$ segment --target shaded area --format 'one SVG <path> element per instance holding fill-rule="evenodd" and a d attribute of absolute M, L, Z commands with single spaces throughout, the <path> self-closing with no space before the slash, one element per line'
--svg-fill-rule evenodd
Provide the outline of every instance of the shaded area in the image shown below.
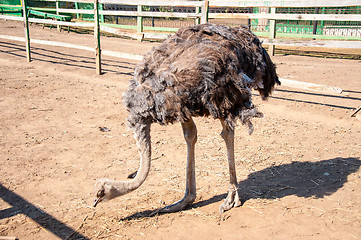
<path fill-rule="evenodd" d="M 299 197 L 310 198 L 310 197 L 321 198 L 331 195 L 344 186 L 347 181 L 347 177 L 351 174 L 359 170 L 361 163 L 360 158 L 337 158 L 315 162 L 300 162 L 296 161 L 291 163 L 268 167 L 260 171 L 255 172 L 248 175 L 247 179 L 243 180 L 238 183 L 239 194 L 243 203 L 251 199 L 271 199 L 282 198 L 286 196 L 294 195 Z M 212 198 L 192 204 L 187 208 L 198 208 L 221 201 L 226 198 L 227 194 L 223 194 L 214 196 Z M 120 220 L 123 221 L 148 217 L 153 217 L 157 211 L 147 210 L 142 212 L 137 212 Z"/>
<path fill-rule="evenodd" d="M 270 98 L 287 101 L 294 102 L 304 103 L 308 104 L 317 105 L 335 108 L 342 109 L 350 110 L 354 110 L 356 108 L 355 107 L 340 105 L 328 103 L 305 100 L 299 99 L 297 98 L 297 94 L 304 95 L 314 96 L 326 99 L 328 98 L 333 99 L 338 99 L 354 101 L 361 101 L 361 98 L 357 97 L 344 96 L 340 95 L 335 95 L 319 93 L 310 92 L 295 90 L 291 90 L 279 89 L 279 88 L 274 91 L 285 93 L 288 93 L 295 94 L 291 97 L 280 97 L 273 95 L 270 96 Z M 343 90 L 343 92 L 348 93 L 353 93 L 357 94 L 361 92 L 345 90 Z M 257 96 L 261 96 L 256 92 L 252 92 L 252 95 Z"/>
<path fill-rule="evenodd" d="M 359 170 L 361 163 L 360 158 L 334 158 L 336 159 L 325 160 L 317 162 L 300 162 L 296 161 L 289 164 L 269 167 L 263 170 L 249 174 L 247 179 L 238 184 L 240 195 L 246 199 L 262 198 L 269 199 L 280 198 L 291 195 L 307 198 L 311 197 L 320 198 L 331 195 L 344 186 L 347 181 L 347 177 L 351 174 Z"/>
<path fill-rule="evenodd" d="M 339 105 L 332 104 L 322 103 L 311 101 L 295 99 L 290 98 L 280 97 L 271 96 L 270 98 L 276 99 L 289 101 L 293 102 L 297 102 L 311 104 L 319 105 L 324 106 L 336 108 L 343 109 L 351 110 L 355 109 L 355 107 L 351 107 Z"/>
<path fill-rule="evenodd" d="M 343 92 L 352 93 L 356 93 L 361 94 L 361 89 L 360 91 L 350 90 L 343 90 Z"/>
<path fill-rule="evenodd" d="M 287 47 L 287 46 L 276 45 L 276 49 L 275 52 L 276 54 L 291 55 L 297 55 L 302 56 L 315 57 L 319 58 L 320 57 L 325 58 L 344 59 L 361 60 L 361 56 L 360 51 L 354 49 L 344 53 L 340 52 L 334 52 L 337 51 L 333 48 L 326 48 L 325 47 L 323 51 L 311 50 L 302 50 L 301 48 L 305 49 L 309 49 L 312 47 L 299 47 L 291 46 Z"/>
<path fill-rule="evenodd" d="M 340 99 L 347 99 L 352 100 L 361 101 L 361 98 L 355 97 L 346 96 L 338 95 L 325 94 L 321 93 L 307 92 L 292 90 L 278 89 L 275 91 L 282 92 L 291 93 L 300 94 L 316 96 L 325 97 Z M 344 90 L 342 91 L 344 92 L 361 93 L 361 92 L 352 91 Z"/>
<path fill-rule="evenodd" d="M 30 218 L 42 227 L 62 239 L 83 239 L 85 240 L 90 239 L 65 224 L 58 220 L 54 217 L 35 206 L 17 194 L 0 184 L 0 198 L 12 206 L 12 207 L 0 211 L 0 220 L 5 218 L 9 218 L 18 214 L 23 214 Z"/>
<path fill-rule="evenodd" d="M 95 57 L 89 57 L 85 56 L 68 54 L 55 51 L 48 49 L 36 47 L 31 47 L 31 52 L 32 60 L 44 62 L 49 62 L 53 64 L 57 64 L 74 67 L 89 69 L 95 70 Z M 122 74 L 132 76 L 136 64 L 128 62 L 122 61 L 109 60 L 105 59 L 106 55 L 102 59 L 102 68 L 103 72 L 110 72 L 118 74 Z M 0 41 L 0 47 L 7 49 L 5 50 L 0 50 L 0 52 L 12 55 L 17 57 L 26 58 L 25 49 L 23 45 L 11 43 L 4 42 Z M 127 73 L 119 70 L 113 70 L 117 68 L 125 69 L 131 73 Z M 86 52 L 90 54 L 92 52 Z M 58 48 L 61 49 L 61 47 Z"/>

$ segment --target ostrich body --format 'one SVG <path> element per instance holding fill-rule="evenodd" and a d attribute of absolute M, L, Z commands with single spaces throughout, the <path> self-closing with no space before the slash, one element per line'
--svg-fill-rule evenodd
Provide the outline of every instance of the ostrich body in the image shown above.
<path fill-rule="evenodd" d="M 97 198 L 94 205 L 105 199 L 111 199 L 128 193 L 138 188 L 145 180 L 149 172 L 151 163 L 151 151 L 150 128 L 151 124 L 156 122 L 162 125 L 177 122 L 181 123 L 187 146 L 186 190 L 184 198 L 178 202 L 161 209 L 161 212 L 172 212 L 181 210 L 194 201 L 196 197 L 195 164 L 194 154 L 195 144 L 197 140 L 197 129 L 191 117 L 210 116 L 220 120 L 223 129 L 221 135 L 225 142 L 228 154 L 230 178 L 228 195 L 220 207 L 221 212 L 241 204 L 238 195 L 234 156 L 234 130 L 237 119 L 248 126 L 250 135 L 254 129 L 250 120 L 254 117 L 262 117 L 262 113 L 258 111 L 252 103 L 250 89 L 257 89 L 264 100 L 268 97 L 276 83 L 280 84 L 274 65 L 258 38 L 246 27 L 233 28 L 219 25 L 203 24 L 182 29 L 146 54 L 140 64 L 136 67 L 134 76 L 127 91 L 123 95 L 124 104 L 129 113 L 127 121 L 128 125 L 133 131 L 139 147 L 140 157 L 140 166 L 134 179 L 127 181 L 118 181 L 107 179 L 101 179 L 96 182 L 95 187 Z"/>

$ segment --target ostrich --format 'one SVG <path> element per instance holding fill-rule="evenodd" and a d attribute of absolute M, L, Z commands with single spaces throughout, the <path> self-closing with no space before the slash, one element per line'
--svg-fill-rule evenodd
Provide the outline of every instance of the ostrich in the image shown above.
<path fill-rule="evenodd" d="M 137 66 L 129 87 L 123 95 L 123 102 L 129 114 L 127 120 L 128 126 L 132 129 L 139 148 L 140 158 L 140 166 L 134 178 L 128 181 L 118 181 L 107 179 L 100 179 L 95 184 L 95 191 L 97 195 L 94 206 L 103 200 L 108 200 L 128 193 L 138 188 L 146 180 L 151 164 L 151 141 L 150 132 L 151 124 L 156 122 L 162 125 L 177 122 L 181 123 L 187 148 L 186 188 L 184 199 L 158 210 L 162 212 L 173 212 L 182 210 L 188 205 L 194 202 L 196 195 L 195 162 L 195 144 L 197 140 L 197 129 L 191 117 L 210 116 L 221 121 L 222 129 L 221 136 L 224 140 L 227 148 L 230 178 L 228 195 L 220 207 L 220 213 L 241 205 L 237 189 L 237 182 L 234 158 L 234 131 L 237 119 L 247 126 L 251 135 L 253 126 L 250 120 L 254 117 L 262 117 L 262 113 L 258 111 L 251 101 L 251 89 L 257 89 L 264 101 L 273 90 L 275 83 L 280 84 L 276 73 L 275 66 L 259 40 L 246 26 L 232 28 L 227 26 L 208 24 L 202 24 L 181 29 L 158 46 L 145 55 L 141 63 Z"/>

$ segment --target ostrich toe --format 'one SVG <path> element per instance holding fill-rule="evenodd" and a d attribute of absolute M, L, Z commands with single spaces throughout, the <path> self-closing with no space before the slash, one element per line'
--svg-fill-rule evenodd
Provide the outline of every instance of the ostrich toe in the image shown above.
<path fill-rule="evenodd" d="M 222 204 L 221 204 L 219 209 L 220 213 L 222 213 L 226 211 L 231 209 L 233 207 L 238 207 L 242 205 L 242 203 L 238 195 L 238 193 L 237 189 L 232 189 L 228 191 L 228 193 L 227 197 Z"/>
<path fill-rule="evenodd" d="M 180 211 L 187 207 L 189 205 L 193 203 L 196 197 L 196 195 L 194 194 L 187 194 L 183 199 L 171 205 L 165 207 L 159 210 L 161 211 L 158 212 L 164 213 L 168 213 Z"/>

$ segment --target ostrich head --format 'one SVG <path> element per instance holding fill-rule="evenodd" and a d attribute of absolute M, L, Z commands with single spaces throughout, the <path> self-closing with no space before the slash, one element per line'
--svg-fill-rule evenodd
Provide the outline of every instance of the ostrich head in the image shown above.
<path fill-rule="evenodd" d="M 110 200 L 116 197 L 118 197 L 124 195 L 129 192 L 130 192 L 129 188 L 124 183 L 126 182 L 117 182 L 116 185 L 114 180 L 106 179 L 100 179 L 95 183 L 94 187 L 94 191 L 96 194 L 96 198 L 93 204 L 94 208 L 100 202 Z"/>
<path fill-rule="evenodd" d="M 264 73 L 262 77 L 262 84 L 263 86 L 258 88 L 257 90 L 258 90 L 262 98 L 263 99 L 267 99 L 272 92 L 274 88 L 275 83 L 276 84 L 280 85 L 281 83 L 278 78 L 276 71 L 276 67 L 271 60 L 271 59 L 267 52 L 263 47 L 262 49 L 262 54 L 263 60 L 265 63 L 265 69 Z"/>

